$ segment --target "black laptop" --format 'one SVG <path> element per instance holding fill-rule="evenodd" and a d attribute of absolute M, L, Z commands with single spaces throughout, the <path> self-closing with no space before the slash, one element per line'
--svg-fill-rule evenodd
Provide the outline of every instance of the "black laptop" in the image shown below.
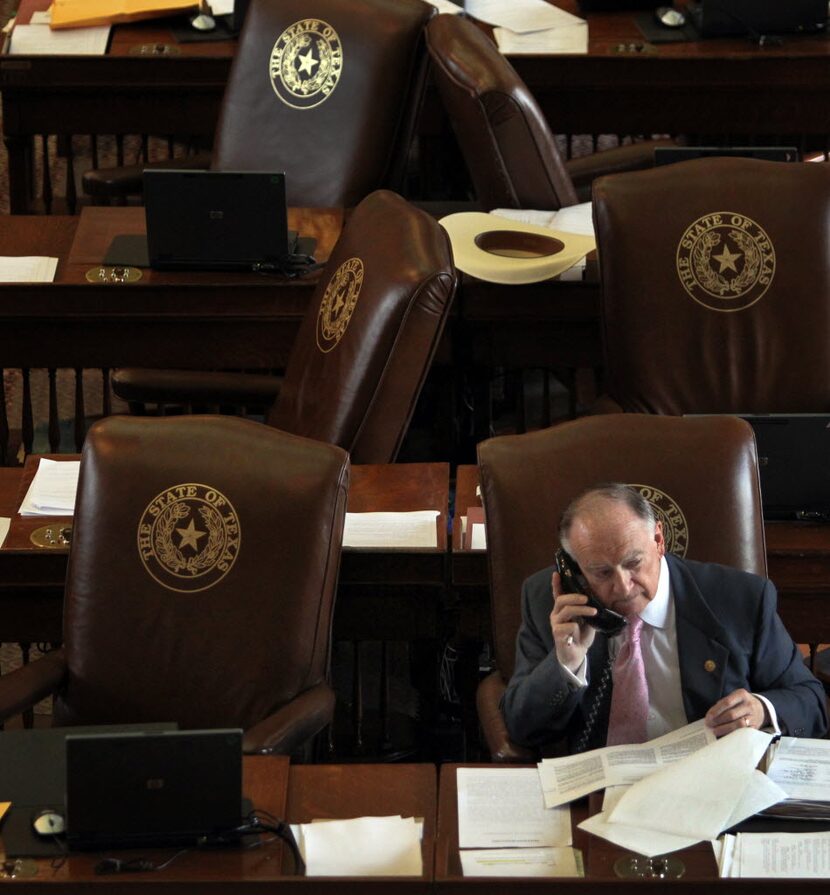
<path fill-rule="evenodd" d="M 174 169 L 147 169 L 144 173 L 144 195 L 149 263 L 153 269 L 189 269 L 264 270 L 279 269 L 296 247 L 296 234 L 288 232 L 284 174 L 276 172 L 238 172 Z"/>
<path fill-rule="evenodd" d="M 755 433 L 759 462 L 763 510 L 765 519 L 798 519 L 830 522 L 830 414 L 777 414 L 763 415 L 741 414 L 752 426 Z"/>
<path fill-rule="evenodd" d="M 137 734 L 71 735 L 66 737 L 66 836 L 69 849 L 91 849 L 179 845 L 184 846 L 235 838 L 232 833 L 242 822 L 242 732 L 238 730 L 203 730 Z"/>

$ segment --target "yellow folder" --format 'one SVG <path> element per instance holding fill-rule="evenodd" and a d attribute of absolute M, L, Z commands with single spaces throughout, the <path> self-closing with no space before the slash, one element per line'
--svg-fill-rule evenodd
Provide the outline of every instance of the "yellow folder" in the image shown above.
<path fill-rule="evenodd" d="M 198 8 L 198 0 L 52 0 L 51 28 L 56 29 L 121 23 L 173 14 L 186 10 Z"/>

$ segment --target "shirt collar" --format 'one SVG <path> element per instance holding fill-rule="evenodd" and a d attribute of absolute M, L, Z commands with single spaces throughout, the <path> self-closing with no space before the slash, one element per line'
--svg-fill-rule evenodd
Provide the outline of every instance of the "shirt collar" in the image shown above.
<path fill-rule="evenodd" d="M 656 592 L 652 600 L 650 600 L 645 608 L 640 614 L 643 621 L 653 627 L 662 628 L 666 627 L 670 605 L 670 578 L 668 565 L 664 555 L 660 560 L 660 568 Z"/>

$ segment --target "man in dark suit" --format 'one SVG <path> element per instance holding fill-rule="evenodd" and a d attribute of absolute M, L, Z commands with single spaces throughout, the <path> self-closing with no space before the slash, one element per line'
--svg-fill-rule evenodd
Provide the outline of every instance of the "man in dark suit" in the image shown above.
<path fill-rule="evenodd" d="M 626 617 L 629 629 L 640 629 L 641 673 L 647 686 L 641 739 L 651 739 L 702 717 L 718 737 L 744 726 L 777 730 L 789 736 L 821 737 L 828 726 L 823 686 L 808 671 L 776 612 L 776 592 L 770 580 L 723 566 L 693 562 L 666 554 L 662 529 L 649 504 L 634 488 L 613 484 L 592 489 L 577 498 L 561 517 L 559 541 L 580 567 L 589 588 L 602 605 Z M 522 589 L 523 622 L 518 635 L 515 670 L 501 704 L 511 738 L 523 745 L 542 747 L 567 735 L 573 751 L 606 745 L 612 701 L 624 698 L 622 688 L 612 697 L 615 662 L 627 634 L 607 638 L 592 627 L 589 620 L 598 613 L 584 594 L 564 592 L 559 574 L 550 567 L 528 578 Z"/>

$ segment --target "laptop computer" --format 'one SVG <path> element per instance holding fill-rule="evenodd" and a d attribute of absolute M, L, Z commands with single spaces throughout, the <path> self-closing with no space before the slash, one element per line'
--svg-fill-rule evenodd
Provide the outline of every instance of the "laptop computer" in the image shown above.
<path fill-rule="evenodd" d="M 830 414 L 741 414 L 754 429 L 759 460 L 762 501 L 765 519 L 798 519 L 818 521 L 830 521 Z"/>
<path fill-rule="evenodd" d="M 66 836 L 69 849 L 194 845 L 236 829 L 242 821 L 242 730 L 202 730 L 131 734 L 68 735 L 66 739 Z"/>
<path fill-rule="evenodd" d="M 146 169 L 143 178 L 149 265 L 155 269 L 197 269 L 276 270 L 294 251 L 297 236 L 288 232 L 284 174 L 276 172 L 242 172 L 170 169 Z"/>

